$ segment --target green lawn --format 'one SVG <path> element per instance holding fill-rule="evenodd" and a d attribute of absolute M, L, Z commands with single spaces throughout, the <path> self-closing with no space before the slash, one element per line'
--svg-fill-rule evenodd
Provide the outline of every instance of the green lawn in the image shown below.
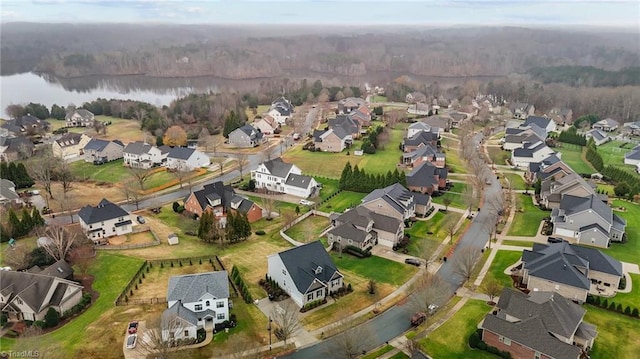
<path fill-rule="evenodd" d="M 626 212 L 613 211 L 627 221 L 626 234 L 627 232 L 627 243 L 612 242 L 611 247 L 605 252 L 618 260 L 640 264 L 640 205 L 625 201 L 619 200 L 613 200 L 613 208 L 622 207 L 626 208 Z"/>
<path fill-rule="evenodd" d="M 432 202 L 437 204 L 444 205 L 443 203 L 445 198 L 450 198 L 451 202 L 449 206 L 455 208 L 466 209 L 467 206 L 464 202 L 464 194 L 466 189 L 469 185 L 465 183 L 461 183 L 455 182 L 450 190 L 445 192 L 441 195 L 436 197 L 432 197 Z"/>
<path fill-rule="evenodd" d="M 395 286 L 399 286 L 405 283 L 418 269 L 418 268 L 386 259 L 381 257 L 373 256 L 363 259 L 347 254 L 342 254 L 342 259 L 338 253 L 332 252 L 331 257 L 339 269 L 343 269 L 354 273 L 365 278 L 372 279 L 379 283 L 387 283 Z"/>
<path fill-rule="evenodd" d="M 492 359 L 497 357 L 485 351 L 471 349 L 468 345 L 468 338 L 476 329 L 478 322 L 488 313 L 491 308 L 483 301 L 477 300 L 469 300 L 454 316 L 427 337 L 419 342 L 421 347 L 429 356 L 436 358 L 445 358 Z"/>
<path fill-rule="evenodd" d="M 172 173 L 168 171 L 159 171 L 152 174 L 147 180 L 144 185 L 144 189 L 151 189 L 162 185 L 168 182 L 172 181 L 177 180 L 177 177 Z M 183 187 L 186 182 L 183 178 Z"/>
<path fill-rule="evenodd" d="M 503 150 L 498 146 L 487 146 L 487 150 L 489 154 L 489 156 L 492 162 L 498 165 L 505 165 L 507 164 L 506 160 L 511 158 L 511 152 L 509 151 Z"/>
<path fill-rule="evenodd" d="M 624 155 L 632 149 L 635 145 L 635 144 L 622 141 L 612 141 L 597 147 L 598 152 L 601 156 L 604 163 L 616 166 L 625 167 L 630 169 L 635 170 L 636 167 L 631 165 L 624 165 Z"/>
<path fill-rule="evenodd" d="M 368 194 L 363 193 L 347 191 L 343 191 L 337 195 L 321 205 L 319 208 L 320 211 L 329 212 L 342 212 L 348 208 L 354 207 L 361 203 L 362 198 L 363 198 Z"/>
<path fill-rule="evenodd" d="M 524 190 L 526 189 L 526 185 L 524 180 L 522 176 L 518 174 L 514 173 L 505 173 L 500 175 L 503 176 L 507 178 L 508 179 L 512 189 L 517 190 Z M 532 191 L 532 187 L 528 190 Z"/>
<path fill-rule="evenodd" d="M 83 161 L 78 161 L 71 163 L 71 168 L 75 176 L 82 179 L 91 180 L 99 182 L 103 182 L 116 183 L 124 181 L 131 176 L 128 168 L 123 165 L 123 159 L 113 161 L 105 164 L 97 166 L 92 163 L 90 163 Z"/>
<path fill-rule="evenodd" d="M 447 150 L 443 149 L 442 151 L 445 153 L 445 157 L 446 165 L 449 169 L 451 173 L 467 173 L 466 167 L 463 163 L 461 159 L 460 154 L 457 148 L 458 142 L 452 142 L 451 149 Z"/>
<path fill-rule="evenodd" d="M 508 245 L 526 247 L 532 247 L 534 242 L 533 241 L 529 241 L 509 240 L 503 240 L 502 243 L 504 245 Z"/>
<path fill-rule="evenodd" d="M 373 103 L 378 102 L 388 102 L 387 98 L 388 97 L 379 95 L 375 95 L 370 97 L 370 101 Z"/>
<path fill-rule="evenodd" d="M 332 179 L 321 177 L 317 178 L 315 180 L 322 184 L 322 188 L 320 192 L 320 199 L 316 199 L 319 201 L 324 200 L 334 193 L 338 191 L 339 181 L 336 179 Z"/>
<path fill-rule="evenodd" d="M 523 194 L 518 194 L 516 198 L 517 206 L 515 216 L 507 235 L 512 236 L 535 236 L 542 220 L 550 215 L 550 212 L 541 210 L 533 205 L 533 200 L 531 196 Z"/>
<path fill-rule="evenodd" d="M 374 359 L 379 357 L 386 353 L 391 352 L 389 351 L 395 350 L 393 346 L 388 344 L 378 349 L 371 352 L 366 355 L 361 357 L 361 359 Z"/>
<path fill-rule="evenodd" d="M 613 196 L 614 194 L 614 185 L 608 184 L 598 183 L 597 186 L 597 190 L 609 195 Z"/>
<path fill-rule="evenodd" d="M 390 357 L 388 358 L 391 359 L 409 359 L 410 357 L 403 352 L 401 350 Z"/>
<path fill-rule="evenodd" d="M 484 280 L 495 279 L 504 287 L 511 287 L 512 283 L 510 276 L 504 274 L 504 270 L 508 267 L 514 264 L 522 257 L 522 251 L 517 251 L 499 250 L 496 255 L 493 261 L 489 270 L 486 275 Z"/>
<path fill-rule="evenodd" d="M 616 294 L 613 298 L 608 298 L 609 302 L 613 301 L 617 304 L 621 304 L 624 310 L 625 306 L 630 306 L 632 309 L 637 307 L 640 311 L 640 274 L 630 274 L 632 282 L 632 292 L 628 293 L 620 293 Z"/>
<path fill-rule="evenodd" d="M 587 312 L 584 318 L 585 321 L 597 326 L 598 335 L 595 340 L 593 348 L 590 354 L 592 359 L 601 359 L 618 358 L 616 359 L 636 358 L 640 349 L 640 340 L 636 337 L 640 331 L 640 320 L 589 305 L 585 305 Z"/>
<path fill-rule="evenodd" d="M 186 232 L 197 232 L 199 226 L 198 221 L 186 216 L 174 212 L 171 205 L 167 205 L 162 208 L 160 213 L 156 215 L 160 220 L 166 224 L 171 227 L 179 230 L 177 234 L 181 237 L 181 235 L 186 235 Z"/>
<path fill-rule="evenodd" d="M 285 233 L 295 240 L 306 243 L 316 240 L 320 235 L 321 232 L 328 227 L 330 223 L 328 218 L 321 216 L 315 215 L 311 215 L 292 227 L 288 229 Z"/>
<path fill-rule="evenodd" d="M 416 237 L 420 238 L 429 237 L 433 237 L 440 241 L 444 240 L 449 234 L 447 228 L 449 224 L 453 222 L 457 223 L 462 215 L 462 214 L 449 211 L 448 213 L 438 212 L 430 219 L 426 221 L 417 221 L 411 227 L 404 232 L 410 234 L 412 238 Z"/>
<path fill-rule="evenodd" d="M 590 174 L 596 172 L 594 168 L 583 158 L 583 148 L 577 145 L 562 143 L 562 146 L 554 148 L 555 151 L 562 153 L 561 159 L 568 165 L 577 173 L 588 173 Z"/>

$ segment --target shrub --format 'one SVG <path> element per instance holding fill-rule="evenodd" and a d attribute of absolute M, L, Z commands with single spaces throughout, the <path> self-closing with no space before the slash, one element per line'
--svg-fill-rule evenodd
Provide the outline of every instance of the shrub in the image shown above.
<path fill-rule="evenodd" d="M 468 341 L 471 348 L 477 348 L 478 344 L 481 341 L 480 336 L 477 331 L 474 331 L 470 336 Z"/>
<path fill-rule="evenodd" d="M 53 308 L 49 308 L 49 309 L 45 315 L 45 319 L 44 323 L 47 328 L 51 327 L 55 327 L 59 323 L 60 317 L 60 313 L 58 312 Z"/>
<path fill-rule="evenodd" d="M 483 350 L 487 350 L 487 344 L 483 341 L 479 341 L 477 347 L 478 349 Z"/>
<path fill-rule="evenodd" d="M 635 318 L 639 317 L 639 312 L 637 308 L 633 308 L 631 315 L 634 317 L 637 317 Z"/>
<path fill-rule="evenodd" d="M 40 320 L 33 322 L 33 326 L 34 325 L 40 328 L 44 328 L 46 327 L 46 323 L 44 321 Z"/>
<path fill-rule="evenodd" d="M 606 299 L 605 298 L 601 305 L 602 308 L 606 308 L 610 307 L 608 305 L 608 300 Z"/>
<path fill-rule="evenodd" d="M 264 230 L 259 230 L 254 233 L 257 235 L 264 235 L 266 234 Z"/>
<path fill-rule="evenodd" d="M 4 326 L 8 321 L 8 317 L 5 313 L 1 313 L 0 316 L 0 326 Z"/>
<path fill-rule="evenodd" d="M 594 299 L 594 303 L 592 303 L 596 306 L 600 306 L 601 302 L 600 304 L 600 297 L 596 296 Z"/>
<path fill-rule="evenodd" d="M 631 314 L 631 310 L 630 306 L 626 306 L 626 308 L 624 310 L 624 314 L 628 315 L 629 317 Z"/>
<path fill-rule="evenodd" d="M 180 204 L 177 202 L 173 202 L 172 207 L 173 211 L 177 213 L 178 211 L 179 213 L 179 210 Z"/>
<path fill-rule="evenodd" d="M 621 304 L 619 302 L 616 307 L 616 311 L 620 313 L 623 313 L 623 308 Z"/>
<path fill-rule="evenodd" d="M 609 306 L 608 308 L 610 309 L 608 310 L 615 311 L 616 307 L 616 306 L 615 302 L 612 301 Z"/>

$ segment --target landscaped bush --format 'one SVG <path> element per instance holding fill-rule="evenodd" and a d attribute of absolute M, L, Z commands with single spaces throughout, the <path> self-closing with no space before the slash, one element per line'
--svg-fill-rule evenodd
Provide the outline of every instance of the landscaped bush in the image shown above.
<path fill-rule="evenodd" d="M 498 356 L 505 359 L 509 359 L 512 358 L 511 354 L 506 351 L 502 351 L 495 347 L 488 345 L 483 341 L 481 339 L 482 330 L 478 329 L 470 335 L 469 340 L 468 338 L 468 343 L 471 348 L 476 348 L 480 350 L 486 351 L 490 353 Z"/>
<path fill-rule="evenodd" d="M 46 328 L 54 327 L 59 324 L 60 317 L 60 313 L 53 308 L 49 308 L 49 309 L 45 315 L 44 321 L 45 325 Z"/>
<path fill-rule="evenodd" d="M 231 277 L 236 286 L 240 292 L 240 294 L 245 302 L 246 303 L 252 303 L 253 301 L 252 297 L 247 288 L 236 266 L 233 266 L 232 269 L 231 273 Z"/>
<path fill-rule="evenodd" d="M 5 313 L 1 313 L 0 316 L 0 326 L 4 326 L 8 321 L 8 317 Z"/>
<path fill-rule="evenodd" d="M 254 233 L 257 235 L 264 235 L 267 233 L 263 230 L 259 230 Z"/>
<path fill-rule="evenodd" d="M 358 247 L 350 245 L 348 245 L 344 248 L 344 252 L 348 253 L 355 256 L 359 258 L 366 258 L 371 256 L 371 247 L 369 247 L 363 250 Z"/>
<path fill-rule="evenodd" d="M 323 304 L 326 304 L 328 300 L 324 299 L 319 299 L 305 304 L 303 308 L 299 311 L 303 313 L 309 310 L 313 309 Z"/>

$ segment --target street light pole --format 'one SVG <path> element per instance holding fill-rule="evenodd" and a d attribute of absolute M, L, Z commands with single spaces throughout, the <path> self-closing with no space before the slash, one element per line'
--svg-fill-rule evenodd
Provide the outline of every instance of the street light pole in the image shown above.
<path fill-rule="evenodd" d="M 271 337 L 272 329 L 272 320 L 270 316 L 269 317 L 269 325 L 267 329 L 269 333 L 269 349 L 270 353 L 272 349 L 272 335 Z"/>

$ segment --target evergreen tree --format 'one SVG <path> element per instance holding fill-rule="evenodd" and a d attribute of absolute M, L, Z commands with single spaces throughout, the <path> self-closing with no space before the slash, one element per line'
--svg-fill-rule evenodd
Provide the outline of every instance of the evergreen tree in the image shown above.
<path fill-rule="evenodd" d="M 386 175 L 385 179 L 385 183 L 384 187 L 391 185 L 395 183 L 396 183 L 397 176 L 396 176 L 389 170 Z M 397 167 L 396 170 L 397 172 Z"/>
<path fill-rule="evenodd" d="M 212 218 L 213 214 L 209 211 L 204 211 L 201 217 L 199 222 L 198 233 L 198 238 L 199 238 L 206 241 L 209 233 L 210 232 L 213 220 Z"/>
<path fill-rule="evenodd" d="M 238 118 L 235 112 L 236 111 L 231 111 L 229 115 L 226 117 L 223 130 L 223 136 L 228 139 L 229 133 L 230 133 L 234 131 L 236 129 L 242 126 L 242 122 L 240 118 Z"/>
<path fill-rule="evenodd" d="M 364 184 L 363 178 L 361 175 L 358 165 L 356 165 L 353 169 L 353 173 L 351 179 L 349 189 L 355 191 L 362 191 L 358 187 Z"/>
<path fill-rule="evenodd" d="M 350 182 L 353 174 L 352 169 L 350 162 L 347 162 L 344 167 L 339 181 L 339 188 L 342 189 L 349 189 L 351 184 Z"/>
<path fill-rule="evenodd" d="M 399 171 L 398 178 L 398 183 L 405 187 L 407 186 L 406 177 L 406 173 L 403 171 Z"/>
<path fill-rule="evenodd" d="M 39 210 L 35 207 L 34 207 L 32 211 L 31 218 L 32 222 L 34 226 L 41 226 L 45 225 L 46 222 L 45 221 L 40 214 Z"/>
<path fill-rule="evenodd" d="M 244 240 L 248 239 L 251 235 L 251 225 L 246 214 L 247 213 L 241 213 L 239 217 L 240 217 L 239 225 L 241 230 L 240 232 L 240 236 L 239 237 L 243 240 Z"/>
<path fill-rule="evenodd" d="M 16 167 L 16 175 L 17 177 L 14 182 L 15 183 L 17 188 L 25 188 L 32 187 L 35 183 L 34 181 L 28 173 L 26 168 L 24 164 L 22 163 L 18 163 Z"/>
<path fill-rule="evenodd" d="M 21 224 L 21 231 L 22 235 L 26 235 L 33 229 L 34 225 L 31 216 L 26 207 L 25 206 L 22 210 L 21 217 L 20 226 Z"/>
<path fill-rule="evenodd" d="M 14 238 L 20 237 L 22 228 L 21 227 L 21 223 L 13 209 L 10 209 L 8 215 L 8 223 L 10 231 L 10 235 Z"/>

